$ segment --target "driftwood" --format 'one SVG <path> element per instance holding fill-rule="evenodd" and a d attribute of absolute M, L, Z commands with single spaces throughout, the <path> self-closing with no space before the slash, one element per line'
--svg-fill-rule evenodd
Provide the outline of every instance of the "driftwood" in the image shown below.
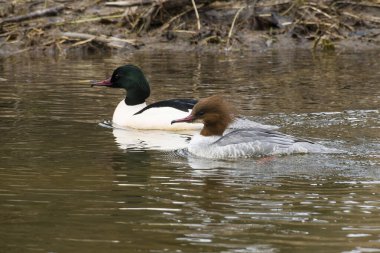
<path fill-rule="evenodd" d="M 155 0 L 130 0 L 126 1 L 120 1 L 106 2 L 105 4 L 106 6 L 115 7 L 128 7 L 144 5 L 155 3 L 161 3 L 165 1 L 161 0 L 162 1 Z"/>
<path fill-rule="evenodd" d="M 108 37 L 104 35 L 97 36 L 89 34 L 84 33 L 70 32 L 63 32 L 60 36 L 66 39 L 75 39 L 84 40 L 75 44 L 79 45 L 87 43 L 92 41 L 103 45 L 110 48 L 114 48 L 118 49 L 128 47 L 126 46 L 138 47 L 139 45 L 136 40 L 128 39 L 122 39 L 115 37 L 110 36 Z"/>
<path fill-rule="evenodd" d="M 187 5 L 193 5 L 193 7 L 195 2 L 194 0 L 188 1 L 190 0 L 125 0 L 123 1 L 119 1 L 107 2 L 106 1 L 105 6 L 114 7 L 119 7 L 123 8 L 127 7 L 142 6 L 152 4 L 152 5 L 161 6 L 165 9 L 167 10 L 172 9 L 183 7 Z M 218 0 L 197 0 L 196 5 L 209 4 L 213 2 L 218 2 Z"/>
<path fill-rule="evenodd" d="M 45 16 L 49 16 L 56 15 L 60 12 L 65 8 L 63 5 L 59 5 L 61 6 L 54 7 L 36 11 L 28 14 L 26 15 L 22 15 L 13 17 L 5 18 L 2 20 L 0 20 L 0 24 L 5 23 L 15 23 L 33 19 Z"/>

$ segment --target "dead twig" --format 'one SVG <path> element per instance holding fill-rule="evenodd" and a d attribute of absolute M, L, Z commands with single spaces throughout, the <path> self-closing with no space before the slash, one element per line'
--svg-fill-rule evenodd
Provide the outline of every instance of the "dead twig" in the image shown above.
<path fill-rule="evenodd" d="M 296 5 L 297 3 L 297 1 L 293 1 L 289 8 L 280 14 L 283 16 L 287 15 Z"/>
<path fill-rule="evenodd" d="M 198 32 L 201 28 L 201 25 L 199 15 L 195 1 L 196 0 L 191 0 L 195 13 L 197 20 L 197 26 Z"/>
<path fill-rule="evenodd" d="M 109 15 L 96 17 L 86 18 L 76 20 L 67 22 L 63 22 L 63 23 L 70 24 L 78 24 L 88 22 L 92 22 L 99 21 L 105 19 L 111 19 L 120 18 L 124 17 L 124 14 L 117 14 L 113 15 Z"/>
<path fill-rule="evenodd" d="M 344 15 L 355 20 L 361 21 L 364 20 L 369 21 L 375 23 L 380 23 L 380 18 L 378 17 L 371 16 L 362 14 L 363 15 L 357 16 L 359 15 L 355 15 L 349 12 L 345 11 L 346 12 L 342 12 L 342 15 Z"/>
<path fill-rule="evenodd" d="M 227 47 L 229 47 L 230 43 L 230 41 L 232 34 L 233 29 L 235 25 L 235 23 L 240 13 L 245 7 L 241 7 L 236 13 L 235 15 L 229 31 L 227 39 Z"/>
<path fill-rule="evenodd" d="M 130 39 L 122 39 L 110 36 L 111 37 L 108 37 L 104 35 L 97 36 L 89 34 L 73 32 L 65 32 L 61 33 L 62 38 L 63 37 L 67 37 L 68 38 L 85 40 L 86 41 L 80 44 L 87 43 L 93 41 L 103 45 L 110 48 L 116 48 L 118 49 L 123 48 L 129 45 L 130 46 L 137 47 L 138 43 L 134 40 Z M 79 43 L 74 43 L 77 44 Z"/>
<path fill-rule="evenodd" d="M 200 45 L 204 45 L 208 43 L 210 41 L 215 39 L 219 39 L 219 36 L 215 35 L 210 35 L 212 36 L 209 36 L 203 39 L 199 42 Z"/>
<path fill-rule="evenodd" d="M 153 14 L 156 10 L 157 9 L 157 5 L 153 4 L 141 18 L 144 21 L 139 30 L 138 33 L 143 32 L 141 31 L 146 32 L 149 28 L 150 27 L 152 20 L 152 16 L 154 16 Z"/>
<path fill-rule="evenodd" d="M 173 17 L 163 25 L 161 27 L 159 30 L 161 32 L 167 29 L 170 25 L 170 24 L 182 16 L 186 14 L 192 10 L 192 8 L 188 8 L 188 9 L 181 13 Z M 203 7 L 204 4 L 203 4 L 201 5 L 199 6 L 202 7 Z"/>
<path fill-rule="evenodd" d="M 274 6 L 285 5 L 293 2 L 297 2 L 293 0 L 267 0 L 265 1 L 264 1 L 257 3 L 257 7 L 270 7 Z"/>
<path fill-rule="evenodd" d="M 63 5 L 61 5 L 59 6 L 50 8 L 36 11 L 26 15 L 22 15 L 13 17 L 6 18 L 0 21 L 0 24 L 8 23 L 12 23 L 21 22 L 27 20 L 33 19 L 45 16 L 56 15 L 60 12 L 65 8 Z"/>
<path fill-rule="evenodd" d="M 361 1 L 337 1 L 333 4 L 336 5 L 344 4 L 349 5 L 360 6 L 365 7 L 380 8 L 380 2 L 378 1 L 373 3 L 369 2 Z"/>
<path fill-rule="evenodd" d="M 315 12 L 325 16 L 326 17 L 330 19 L 334 18 L 328 14 L 320 9 L 312 6 L 310 5 L 306 5 L 299 8 L 302 9 L 310 8 L 310 9 L 315 11 Z"/>
<path fill-rule="evenodd" d="M 71 47 L 74 47 L 79 46 L 90 42 L 94 39 L 92 38 L 90 38 L 85 40 L 79 41 L 71 45 Z"/>
<path fill-rule="evenodd" d="M 106 2 L 105 4 L 106 6 L 115 7 L 123 7 L 121 8 L 128 7 L 137 6 L 146 5 L 154 3 L 158 3 L 160 1 L 154 0 L 129 0 L 127 1 L 122 1 Z M 166 1 L 167 0 L 161 0 L 160 3 L 162 3 Z"/>

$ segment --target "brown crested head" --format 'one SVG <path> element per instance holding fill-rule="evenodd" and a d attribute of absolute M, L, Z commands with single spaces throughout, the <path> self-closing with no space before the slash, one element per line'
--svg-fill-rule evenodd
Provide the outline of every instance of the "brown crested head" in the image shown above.
<path fill-rule="evenodd" d="M 190 116 L 192 116 L 193 120 L 200 120 L 204 123 L 204 127 L 201 131 L 201 135 L 207 136 L 218 135 L 222 135 L 225 130 L 228 126 L 233 121 L 234 117 L 234 111 L 232 106 L 225 100 L 219 95 L 215 95 L 210 97 L 202 99 L 195 105 Z"/>

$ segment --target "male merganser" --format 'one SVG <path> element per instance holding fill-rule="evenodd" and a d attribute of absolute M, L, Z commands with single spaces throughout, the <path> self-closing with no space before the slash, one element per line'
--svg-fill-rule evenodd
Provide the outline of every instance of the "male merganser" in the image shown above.
<path fill-rule="evenodd" d="M 197 100 L 191 99 L 173 99 L 161 101 L 148 105 L 147 105 L 145 101 L 150 95 L 150 89 L 149 84 L 142 71 L 139 67 L 129 64 L 117 68 L 113 73 L 111 78 L 98 82 L 93 83 L 92 86 L 105 86 L 113 88 L 122 88 L 126 90 L 127 94 L 126 98 L 119 103 L 114 112 L 112 122 L 118 126 L 125 127 L 129 127 L 137 129 L 153 129 L 176 130 L 200 129 L 203 124 L 197 124 L 192 126 L 184 123 L 177 126 L 171 125 L 171 121 L 176 118 L 184 117 L 190 112 Z"/>
<path fill-rule="evenodd" d="M 127 94 L 126 98 L 119 103 L 114 112 L 112 121 L 116 126 L 123 127 L 129 127 L 137 129 L 156 130 L 188 130 L 201 129 L 203 125 L 201 123 L 195 124 L 190 124 L 182 123 L 174 125 L 170 124 L 172 120 L 185 117 L 190 113 L 197 100 L 193 99 L 170 99 L 157 102 L 147 105 L 145 101 L 150 96 L 150 87 L 148 82 L 141 69 L 133 65 L 129 64 L 117 68 L 113 73 L 111 78 L 98 82 L 94 82 L 91 86 L 105 86 L 113 88 L 122 88 L 126 90 Z M 274 126 L 264 125 L 245 119 L 239 119 L 232 125 L 239 127 L 242 125 L 249 126 L 258 126 L 269 129 L 278 128 Z"/>
<path fill-rule="evenodd" d="M 248 157 L 272 155 L 299 153 L 335 153 L 340 152 L 335 149 L 331 149 L 304 139 L 298 138 L 275 131 L 257 127 L 251 128 L 227 128 L 234 119 L 231 106 L 220 96 L 216 95 L 201 100 L 195 105 L 191 113 L 186 117 L 181 119 L 173 120 L 172 124 L 180 122 L 193 122 L 200 119 L 204 124 L 200 134 L 193 137 L 189 143 L 188 150 L 191 154 L 202 157 L 219 159 L 228 158 Z"/>

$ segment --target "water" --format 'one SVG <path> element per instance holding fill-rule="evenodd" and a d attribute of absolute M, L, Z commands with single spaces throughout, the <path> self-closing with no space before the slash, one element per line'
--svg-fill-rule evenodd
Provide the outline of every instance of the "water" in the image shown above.
<path fill-rule="evenodd" d="M 11 58 L 0 60 L 0 154 L 0 252 L 251 252 L 380 252 L 380 182 L 379 51 L 332 55 L 303 52 L 270 53 L 246 55 L 173 54 L 165 52 L 136 54 L 113 57 L 94 57 L 58 59 L 44 58 L 37 59 Z M 181 152 L 170 150 L 185 146 L 193 133 L 175 133 L 114 130 L 98 124 L 110 119 L 115 106 L 124 97 L 121 90 L 90 88 L 89 80 L 102 79 L 110 75 L 115 67 L 128 62 L 140 65 L 149 78 L 153 89 L 150 101 L 175 97 L 203 97 L 217 93 L 222 94 L 236 105 L 240 113 L 255 121 L 280 126 L 281 131 L 314 140 L 329 146 L 346 150 L 347 154 L 329 155 L 301 155 L 277 157 L 269 159 L 243 159 L 236 161 L 216 161 L 183 156 Z"/>

